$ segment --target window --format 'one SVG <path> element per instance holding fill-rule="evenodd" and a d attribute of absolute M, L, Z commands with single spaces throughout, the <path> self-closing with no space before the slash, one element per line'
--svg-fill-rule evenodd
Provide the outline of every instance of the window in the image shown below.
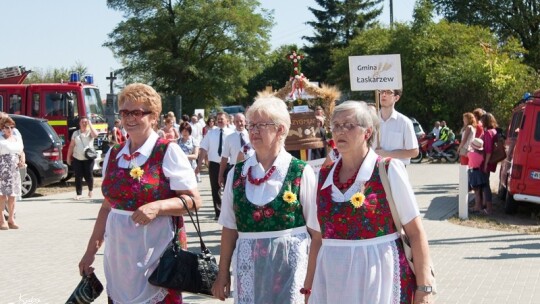
<path fill-rule="evenodd" d="M 3 97 L 4 96 L 0 95 L 0 112 L 1 112 L 5 111 L 3 109 Z"/>
<path fill-rule="evenodd" d="M 10 94 L 9 107 L 8 113 L 13 114 L 21 114 L 21 110 L 22 100 L 21 96 L 17 94 L 12 94 L 11 96 Z"/>
<path fill-rule="evenodd" d="M 45 100 L 46 116 L 64 116 L 65 112 L 65 110 L 62 104 L 62 94 L 54 92 L 50 92 L 45 94 Z"/>
<path fill-rule="evenodd" d="M 34 93 L 32 99 L 32 105 L 31 112 L 33 117 L 39 117 L 40 109 L 40 94 L 38 93 Z"/>
<path fill-rule="evenodd" d="M 540 112 L 537 112 L 536 120 L 535 129 L 534 137 L 535 141 L 540 141 Z"/>
<path fill-rule="evenodd" d="M 104 118 L 104 113 L 102 101 L 98 90 L 94 88 L 85 88 L 84 91 L 85 96 L 84 96 L 86 108 L 86 115 L 90 118 L 93 123 L 97 123 L 106 122 Z"/>
<path fill-rule="evenodd" d="M 515 138 L 517 137 L 519 133 L 519 129 L 520 129 L 522 125 L 523 115 L 523 111 L 518 111 L 520 112 L 517 112 L 513 115 L 512 120 L 510 125 L 510 129 L 508 133 L 510 138 Z"/>

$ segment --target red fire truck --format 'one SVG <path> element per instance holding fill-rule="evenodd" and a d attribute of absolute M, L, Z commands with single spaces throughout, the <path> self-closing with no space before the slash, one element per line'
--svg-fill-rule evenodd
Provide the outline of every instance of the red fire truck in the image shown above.
<path fill-rule="evenodd" d="M 22 67 L 8 67 L 0 70 L 0 111 L 6 112 L 10 114 L 17 114 L 48 119 L 49 123 L 55 130 L 64 143 L 62 155 L 65 161 L 72 134 L 78 127 L 78 116 L 86 116 L 91 120 L 99 135 L 95 143 L 97 150 L 102 150 L 102 144 L 107 134 L 107 124 L 99 90 L 93 83 L 93 76 L 85 76 L 83 82 L 77 73 L 72 73 L 68 82 L 54 83 L 23 84 L 24 80 L 31 71 L 26 70 Z"/>

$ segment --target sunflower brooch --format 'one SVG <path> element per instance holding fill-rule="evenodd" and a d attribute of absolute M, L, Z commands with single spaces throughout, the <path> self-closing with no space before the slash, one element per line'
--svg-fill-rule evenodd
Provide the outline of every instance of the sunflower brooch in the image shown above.
<path fill-rule="evenodd" d="M 283 198 L 284 201 L 290 204 L 291 204 L 297 201 L 297 197 L 296 194 L 291 191 L 291 186 L 289 182 L 289 190 L 285 191 L 285 192 L 282 198 Z"/>
<path fill-rule="evenodd" d="M 365 195 L 359 191 L 352 196 L 350 201 L 354 208 L 359 208 L 363 205 L 365 200 Z"/>

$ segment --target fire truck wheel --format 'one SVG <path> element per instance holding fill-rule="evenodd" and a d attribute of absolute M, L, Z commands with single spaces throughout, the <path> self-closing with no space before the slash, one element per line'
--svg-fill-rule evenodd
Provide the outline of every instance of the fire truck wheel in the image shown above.
<path fill-rule="evenodd" d="M 25 198 L 31 197 L 35 192 L 37 187 L 38 181 L 36 175 L 31 168 L 28 168 L 27 173 L 21 184 L 22 192 L 22 197 Z"/>
<path fill-rule="evenodd" d="M 513 195 L 510 191 L 507 191 L 506 194 L 505 205 L 504 203 L 505 213 L 508 214 L 514 214 L 517 212 L 518 206 L 516 201 L 514 200 Z"/>

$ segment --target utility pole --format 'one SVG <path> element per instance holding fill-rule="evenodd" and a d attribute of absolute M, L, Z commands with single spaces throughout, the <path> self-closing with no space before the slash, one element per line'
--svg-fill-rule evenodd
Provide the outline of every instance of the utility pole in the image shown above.
<path fill-rule="evenodd" d="M 390 20 L 390 28 L 393 28 L 393 0 L 389 0 L 389 4 Z"/>
<path fill-rule="evenodd" d="M 113 86 L 114 80 L 118 79 L 117 78 L 114 74 L 114 72 L 110 72 L 110 76 L 105 78 L 110 81 L 110 94 L 114 94 L 113 90 Z"/>

